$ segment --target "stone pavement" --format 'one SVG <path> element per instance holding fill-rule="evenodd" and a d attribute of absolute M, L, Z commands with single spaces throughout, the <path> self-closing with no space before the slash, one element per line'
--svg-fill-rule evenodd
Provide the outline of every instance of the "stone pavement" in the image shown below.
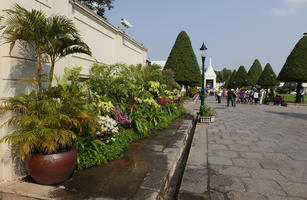
<path fill-rule="evenodd" d="M 307 199 L 307 107 L 285 107 L 261 105 L 247 105 L 241 104 L 234 107 L 226 107 L 225 99 L 221 104 L 217 104 L 213 96 L 206 99 L 206 103 L 216 109 L 217 113 L 216 122 L 208 127 L 208 158 L 209 184 L 211 199 L 215 200 L 223 199 L 246 200 L 298 200 Z"/>

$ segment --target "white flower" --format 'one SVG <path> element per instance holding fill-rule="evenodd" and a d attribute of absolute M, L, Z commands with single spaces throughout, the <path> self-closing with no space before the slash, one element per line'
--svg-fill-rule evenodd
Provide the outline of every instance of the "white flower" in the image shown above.
<path fill-rule="evenodd" d="M 108 132 L 117 133 L 118 131 L 117 122 L 115 120 L 108 116 L 102 116 L 98 117 L 100 118 L 100 125 L 103 132 Z"/>
<path fill-rule="evenodd" d="M 112 137 L 111 139 L 114 143 L 116 139 Z"/>

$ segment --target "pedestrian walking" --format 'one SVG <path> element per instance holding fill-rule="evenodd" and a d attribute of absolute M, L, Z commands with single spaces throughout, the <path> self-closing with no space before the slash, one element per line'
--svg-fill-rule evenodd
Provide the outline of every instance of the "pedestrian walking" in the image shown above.
<path fill-rule="evenodd" d="M 236 107 L 237 95 L 237 93 L 235 89 L 233 89 L 233 97 L 232 106 L 235 107 Z"/>
<path fill-rule="evenodd" d="M 217 93 L 218 104 L 219 103 L 221 103 L 222 94 L 222 90 L 220 88 Z"/>
<path fill-rule="evenodd" d="M 231 90 L 229 89 L 227 93 L 227 107 L 229 107 L 229 106 L 230 101 L 233 107 L 233 93 L 234 95 L 232 88 Z"/>
<path fill-rule="evenodd" d="M 244 92 L 242 88 L 239 93 L 239 95 L 240 103 L 244 103 Z"/>
<path fill-rule="evenodd" d="M 301 88 L 300 92 L 301 102 L 304 103 L 304 96 L 306 92 L 304 89 L 305 88 Z"/>
<path fill-rule="evenodd" d="M 263 98 L 265 93 L 265 90 L 262 88 L 260 92 L 260 104 L 264 103 L 263 102 Z"/>
<path fill-rule="evenodd" d="M 249 97 L 250 97 L 249 101 L 250 101 L 252 105 L 254 101 L 254 90 L 251 90 L 250 93 Z"/>
<path fill-rule="evenodd" d="M 224 99 L 225 97 L 226 99 L 226 89 L 223 89 L 222 95 Z"/>
<path fill-rule="evenodd" d="M 254 93 L 254 99 L 256 105 L 258 102 L 259 94 L 257 90 L 255 90 Z"/>

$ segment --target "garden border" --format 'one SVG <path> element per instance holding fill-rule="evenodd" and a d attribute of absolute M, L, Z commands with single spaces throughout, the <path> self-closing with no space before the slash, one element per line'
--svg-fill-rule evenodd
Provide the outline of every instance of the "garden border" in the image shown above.
<path fill-rule="evenodd" d="M 154 170 L 148 173 L 139 189 L 136 193 L 131 199 L 141 199 L 156 200 L 160 200 L 165 199 L 168 194 L 170 187 L 171 182 L 174 176 L 176 169 L 180 165 L 180 161 L 184 155 L 185 150 L 188 145 L 188 141 L 193 134 L 194 127 L 196 126 L 198 116 L 197 111 L 194 111 L 191 119 L 184 120 L 180 127 L 177 129 L 176 134 L 183 136 L 179 138 L 177 142 L 171 146 L 164 149 L 161 153 L 166 156 L 168 165 L 166 169 L 162 170 Z M 159 184 L 157 185 L 157 181 Z"/>

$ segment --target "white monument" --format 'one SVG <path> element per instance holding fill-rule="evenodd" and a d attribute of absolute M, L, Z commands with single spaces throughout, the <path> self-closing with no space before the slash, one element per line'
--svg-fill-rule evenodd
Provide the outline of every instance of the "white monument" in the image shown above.
<path fill-rule="evenodd" d="M 214 89 L 216 86 L 216 75 L 212 65 L 212 60 L 210 56 L 209 61 L 209 66 L 206 70 L 205 75 L 205 88 L 212 89 Z"/>

